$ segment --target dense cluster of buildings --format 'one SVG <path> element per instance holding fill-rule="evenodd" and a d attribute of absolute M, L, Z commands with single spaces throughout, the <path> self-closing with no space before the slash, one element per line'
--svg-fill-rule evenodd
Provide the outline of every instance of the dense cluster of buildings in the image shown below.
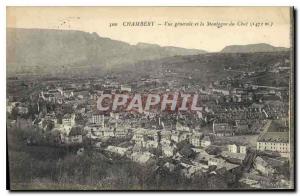
<path fill-rule="evenodd" d="M 139 78 L 121 85 L 115 77 L 108 77 L 101 79 L 88 79 L 60 81 L 48 81 L 36 84 L 37 88 L 27 97 L 17 97 L 9 95 L 7 105 L 7 112 L 12 126 L 20 127 L 20 118 L 31 120 L 31 129 L 37 129 L 43 132 L 55 132 L 58 145 L 82 145 L 86 141 L 96 149 L 101 149 L 107 153 L 116 154 L 142 164 L 154 163 L 159 159 L 167 159 L 164 167 L 171 171 L 179 166 L 182 173 L 189 178 L 202 172 L 213 172 L 217 173 L 223 170 L 230 172 L 239 171 L 247 165 L 254 165 L 253 169 L 259 173 L 250 176 L 269 175 L 276 173 L 276 168 L 285 162 L 281 159 L 289 160 L 291 149 L 289 127 L 287 120 L 288 116 L 288 102 L 287 95 L 289 89 L 282 87 L 261 86 L 249 83 L 243 83 L 238 86 L 233 78 L 214 82 L 206 88 L 201 88 L 196 85 L 192 87 L 180 84 L 177 79 L 164 81 L 162 76 Z M 197 89 L 198 99 L 202 109 L 196 112 L 191 111 L 171 113 L 155 111 L 149 111 L 141 113 L 135 111 L 123 112 L 97 112 L 97 100 L 100 95 L 122 93 L 131 94 L 135 92 L 145 93 L 154 92 L 171 92 L 175 89 L 188 92 L 192 89 Z M 256 136 L 255 143 L 240 142 L 237 138 L 242 136 L 246 138 Z M 249 176 L 241 179 L 245 183 L 252 186 L 253 181 Z M 275 155 L 268 158 L 258 153 L 276 153 L 280 156 Z M 215 143 L 216 138 L 222 142 Z M 164 73 L 171 75 L 170 71 Z M 190 158 L 190 154 L 196 155 Z M 245 79 L 244 72 L 242 78 Z M 213 170 L 211 166 L 216 166 Z"/>

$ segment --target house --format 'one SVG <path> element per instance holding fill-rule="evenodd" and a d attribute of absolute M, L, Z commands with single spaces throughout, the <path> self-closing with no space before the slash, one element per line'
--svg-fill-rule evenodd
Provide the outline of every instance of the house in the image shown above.
<path fill-rule="evenodd" d="M 195 160 L 198 162 L 204 163 L 208 165 L 208 163 L 209 159 L 214 157 L 214 155 L 211 155 L 207 153 L 204 149 L 197 148 L 193 148 L 193 149 L 197 154 Z"/>
<path fill-rule="evenodd" d="M 19 106 L 15 107 L 17 108 L 18 115 L 19 114 L 23 115 L 21 114 L 27 114 L 29 110 L 28 111 L 28 107 L 24 106 Z"/>
<path fill-rule="evenodd" d="M 65 127 L 65 125 L 70 126 L 71 126 L 71 127 L 75 125 L 75 114 L 65 114 L 62 119 L 62 123 Z"/>
<path fill-rule="evenodd" d="M 134 131 L 132 139 L 135 143 L 138 146 L 148 148 L 157 148 L 159 141 L 159 135 L 157 130 L 146 129 L 142 128 L 139 128 L 135 130 Z"/>
<path fill-rule="evenodd" d="M 80 127 L 72 127 L 71 131 L 69 133 L 69 141 L 72 143 L 76 143 L 78 144 L 83 142 L 83 139 L 82 134 L 83 136 L 82 128 Z"/>
<path fill-rule="evenodd" d="M 71 88 L 66 88 L 65 90 L 64 88 L 62 95 L 66 98 L 70 98 L 74 96 L 73 91 L 75 89 Z"/>
<path fill-rule="evenodd" d="M 13 109 L 15 108 L 18 103 L 19 102 L 8 102 L 7 105 L 6 110 L 9 114 L 12 113 Z"/>
<path fill-rule="evenodd" d="M 135 143 L 142 146 L 142 144 L 144 140 L 144 136 L 146 131 L 146 129 L 141 128 L 134 130 L 134 131 L 132 139 Z"/>
<path fill-rule="evenodd" d="M 167 169 L 171 172 L 173 172 L 174 171 L 176 166 L 173 164 L 169 162 L 167 162 L 162 166 Z"/>
<path fill-rule="evenodd" d="M 114 136 L 119 138 L 123 138 L 127 136 L 128 134 L 128 129 L 126 128 L 116 128 L 114 131 Z"/>
<path fill-rule="evenodd" d="M 160 135 L 161 133 L 161 140 L 171 140 L 172 131 L 171 133 L 171 131 L 167 131 L 163 130 L 165 131 L 161 131 Z"/>
<path fill-rule="evenodd" d="M 70 132 L 72 127 L 68 125 L 62 125 L 58 124 L 53 128 L 57 130 L 62 134 L 67 135 L 69 135 Z"/>
<path fill-rule="evenodd" d="M 225 169 L 225 171 L 233 173 L 237 171 L 241 168 L 239 164 L 235 164 L 227 162 L 226 162 L 223 164 L 217 165 L 217 170 L 220 170 Z"/>
<path fill-rule="evenodd" d="M 237 153 L 238 151 L 238 149 L 237 145 L 233 144 L 226 146 L 228 147 L 228 151 L 232 153 Z"/>
<path fill-rule="evenodd" d="M 228 152 L 233 153 L 237 153 L 246 154 L 247 152 L 247 147 L 243 145 L 229 144 L 228 146 L 227 144 Z"/>
<path fill-rule="evenodd" d="M 121 85 L 121 89 L 120 87 L 121 92 L 131 92 L 132 90 L 130 86 L 126 85 Z"/>
<path fill-rule="evenodd" d="M 124 156 L 126 152 L 128 149 L 129 148 L 125 148 L 114 146 L 108 146 L 105 150 L 109 152 L 117 154 L 121 156 Z"/>
<path fill-rule="evenodd" d="M 190 132 L 186 131 L 181 131 L 179 135 L 179 139 L 178 137 L 179 141 L 180 142 L 186 140 L 188 140 L 191 134 Z"/>
<path fill-rule="evenodd" d="M 213 133 L 217 136 L 231 136 L 235 135 L 234 132 L 233 126 L 230 123 L 226 122 L 218 122 L 214 121 L 213 124 Z"/>
<path fill-rule="evenodd" d="M 174 154 L 176 150 L 176 146 L 174 145 L 171 145 L 167 146 L 162 146 L 161 150 L 162 148 L 162 155 L 165 157 L 172 157 Z"/>
<path fill-rule="evenodd" d="M 208 136 L 204 136 L 204 137 L 201 141 L 201 147 L 206 147 L 210 146 L 212 142 L 211 141 L 210 137 Z"/>
<path fill-rule="evenodd" d="M 254 164 L 254 168 L 258 171 L 262 173 L 263 175 L 267 175 L 267 176 L 271 175 L 277 171 L 269 164 L 268 163 L 267 161 L 262 158 L 258 156 L 259 157 L 256 157 Z"/>
<path fill-rule="evenodd" d="M 180 141 L 179 138 L 180 132 L 175 130 L 172 131 L 171 140 L 177 143 Z"/>
<path fill-rule="evenodd" d="M 246 154 L 247 152 L 247 147 L 245 146 L 239 146 L 240 150 L 239 152 L 243 154 Z"/>
<path fill-rule="evenodd" d="M 91 124 L 87 124 L 84 128 L 85 131 L 90 132 L 100 132 L 100 131 L 102 127 L 99 125 Z"/>
<path fill-rule="evenodd" d="M 111 138 L 109 137 L 114 137 L 115 135 L 114 129 L 106 127 L 102 128 L 101 128 L 100 132 L 104 139 Z"/>
<path fill-rule="evenodd" d="M 216 88 L 212 88 L 211 91 L 215 93 L 219 93 L 225 95 L 229 95 L 230 94 L 230 90 L 225 88 L 215 87 Z"/>
<path fill-rule="evenodd" d="M 93 124 L 97 124 L 102 125 L 103 128 L 104 126 L 104 115 L 99 114 L 97 113 L 93 113 L 89 119 L 89 122 Z"/>
<path fill-rule="evenodd" d="M 179 131 L 185 131 L 189 132 L 190 130 L 190 128 L 181 124 L 181 123 L 177 121 L 176 124 L 176 130 Z"/>
<path fill-rule="evenodd" d="M 80 150 L 79 148 L 76 154 L 80 156 L 84 154 L 84 148 L 80 148 Z"/>
<path fill-rule="evenodd" d="M 247 124 L 246 120 L 236 120 L 235 122 L 236 130 L 236 134 L 245 134 L 249 133 L 250 130 L 249 129 L 248 122 Z"/>
<path fill-rule="evenodd" d="M 281 120 L 276 120 L 278 121 L 272 120 L 274 121 L 269 121 L 264 128 L 263 132 L 262 132 L 258 138 L 257 143 L 257 150 L 264 151 L 269 151 L 278 152 L 281 156 L 288 157 L 289 157 L 290 151 L 289 135 L 289 131 L 288 127 L 285 123 L 285 122 Z"/>
<path fill-rule="evenodd" d="M 89 92 L 86 90 L 74 90 L 72 93 L 74 97 L 76 97 L 80 99 L 87 98 L 89 97 Z"/>
<path fill-rule="evenodd" d="M 96 142 L 93 146 L 97 149 L 101 149 L 102 142 Z"/>
<path fill-rule="evenodd" d="M 21 129 L 25 129 L 32 128 L 32 121 L 29 117 L 29 119 L 25 119 L 20 117 L 17 117 L 16 122 L 16 127 L 20 128 Z"/>
<path fill-rule="evenodd" d="M 138 163 L 143 164 L 148 164 L 152 163 L 155 159 L 155 155 L 154 155 L 149 152 L 133 152 L 132 154 L 128 155 L 131 160 Z"/>
<path fill-rule="evenodd" d="M 208 164 L 209 166 L 213 165 L 217 165 L 215 166 L 220 165 L 221 165 L 225 163 L 225 160 L 221 159 L 222 158 L 210 157 L 208 160 Z"/>
<path fill-rule="evenodd" d="M 120 135 L 122 134 L 118 132 L 120 131 L 118 129 L 116 132 L 116 130 L 109 127 L 102 127 L 101 125 L 95 124 L 90 124 L 86 126 L 85 125 L 84 129 L 88 134 L 90 138 L 99 139 L 107 139 L 111 137 L 115 137 L 117 133 Z"/>
<path fill-rule="evenodd" d="M 189 141 L 192 145 L 196 147 L 200 147 L 201 145 L 201 140 L 202 134 L 193 134 L 189 139 Z"/>
<path fill-rule="evenodd" d="M 258 138 L 257 143 L 257 150 L 263 151 L 267 151 L 266 150 L 280 153 L 283 156 L 288 156 L 290 152 L 289 133 L 287 132 L 266 132 L 268 133 L 264 133 Z"/>
<path fill-rule="evenodd" d="M 156 141 L 150 140 L 146 141 L 143 142 L 143 147 L 145 147 L 147 149 L 154 149 L 158 148 L 158 144 L 160 144 Z"/>
<path fill-rule="evenodd" d="M 224 151 L 221 153 L 221 157 L 228 161 L 228 162 L 236 164 L 242 164 L 242 163 L 246 156 L 246 154 L 240 153 L 233 153 L 228 151 Z"/>
<path fill-rule="evenodd" d="M 171 140 L 166 138 L 162 138 L 160 142 L 161 145 L 163 146 L 167 146 L 171 145 Z"/>
<path fill-rule="evenodd" d="M 56 97 L 63 95 L 62 94 L 62 90 L 60 89 L 51 89 L 47 91 L 47 93 L 52 95 Z"/>
<path fill-rule="evenodd" d="M 210 166 L 216 166 L 216 171 L 224 171 L 231 172 L 239 168 L 240 166 L 240 165 L 227 162 L 223 159 L 219 157 L 214 157 L 210 155 L 206 155 L 208 156 L 205 156 L 205 158 L 207 161 L 207 165 Z"/>
<path fill-rule="evenodd" d="M 196 164 L 198 165 L 194 165 L 186 164 L 182 163 L 181 165 L 183 168 L 181 172 L 186 178 L 191 178 L 196 175 L 199 174 L 200 174 L 204 173 L 208 171 L 208 166 L 200 163 Z"/>
<path fill-rule="evenodd" d="M 103 139 L 107 139 L 115 136 L 115 129 L 108 127 L 102 127 L 101 125 L 97 124 L 90 124 L 86 126 L 85 125 L 84 130 L 89 133 L 89 137 L 90 136 L 93 138 Z"/>
<path fill-rule="evenodd" d="M 84 130 L 80 127 L 72 127 L 68 135 L 66 134 L 62 134 L 62 133 L 60 134 L 61 138 L 61 142 L 67 144 L 81 144 L 83 141 L 83 134 L 82 130 Z"/>

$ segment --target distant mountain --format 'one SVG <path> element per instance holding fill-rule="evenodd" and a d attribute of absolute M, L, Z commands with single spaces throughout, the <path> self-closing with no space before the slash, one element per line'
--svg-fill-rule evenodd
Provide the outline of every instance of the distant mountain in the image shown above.
<path fill-rule="evenodd" d="M 143 61 L 136 64 L 130 73 L 123 71 L 119 72 L 125 82 L 127 77 L 131 77 L 128 80 L 151 75 L 153 77 L 160 78 L 163 80 L 168 80 L 169 78 L 173 78 L 179 81 L 185 81 L 184 84 L 189 84 L 193 83 L 202 86 L 208 86 L 211 82 L 216 81 L 224 80 L 224 78 L 235 78 L 235 76 L 240 76 L 242 72 L 248 73 L 251 72 L 256 73 L 248 78 L 254 84 L 259 84 L 269 86 L 288 86 L 288 80 L 284 77 L 288 77 L 289 72 L 284 72 L 280 77 L 273 73 L 265 70 L 271 70 L 275 66 L 290 66 L 288 61 L 290 58 L 290 51 L 276 51 L 278 52 L 258 53 L 208 53 L 196 55 L 180 56 L 166 57 L 166 58 L 148 61 Z M 234 84 L 237 85 L 244 82 L 243 78 L 241 81 Z M 232 69 L 228 69 L 229 66 Z"/>
<path fill-rule="evenodd" d="M 239 45 L 233 45 L 227 46 L 223 49 L 220 51 L 223 53 L 245 53 L 262 52 L 269 52 L 284 51 L 288 51 L 289 49 L 290 48 L 280 47 L 275 47 L 271 45 L 263 43 L 259 43 L 259 44 Z"/>
<path fill-rule="evenodd" d="M 157 44 L 139 43 L 136 46 L 139 48 L 143 49 L 147 49 L 162 50 L 166 53 L 174 54 L 179 55 L 193 55 L 206 53 L 208 52 L 204 50 L 194 49 L 188 49 L 179 47 L 169 46 L 162 47 Z"/>
<path fill-rule="evenodd" d="M 105 69 L 110 69 L 117 65 L 134 63 L 143 60 L 150 60 L 179 55 L 192 55 L 204 53 L 205 51 L 201 50 L 189 49 L 174 47 L 162 47 L 158 45 L 142 43 L 135 45 L 131 45 L 127 43 L 107 38 L 101 37 L 96 33 L 90 33 L 72 30 L 35 29 L 7 28 L 7 65 L 8 71 L 19 71 L 34 69 L 41 72 L 54 71 L 67 68 L 90 67 Z"/>

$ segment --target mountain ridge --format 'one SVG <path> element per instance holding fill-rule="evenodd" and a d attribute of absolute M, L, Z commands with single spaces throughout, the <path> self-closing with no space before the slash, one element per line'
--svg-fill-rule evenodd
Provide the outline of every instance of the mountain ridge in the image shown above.
<path fill-rule="evenodd" d="M 260 52 L 271 52 L 284 51 L 288 51 L 289 49 L 290 48 L 280 47 L 276 47 L 269 44 L 263 43 L 258 43 L 256 44 L 238 45 L 229 45 L 224 47 L 220 52 L 225 53 L 243 53 Z"/>
<path fill-rule="evenodd" d="M 75 30 L 40 29 L 7 28 L 7 64 L 18 66 L 50 66 L 54 67 L 59 66 L 77 64 L 83 64 L 91 66 L 106 67 L 112 67 L 117 64 L 123 64 L 134 63 L 141 60 L 150 60 L 179 55 L 194 55 L 204 53 L 207 51 L 192 49 L 188 49 L 176 47 L 164 47 L 157 45 L 154 48 L 152 44 L 142 44 L 132 45 L 125 42 L 99 36 L 97 33 L 91 33 Z"/>
<path fill-rule="evenodd" d="M 121 67 L 131 69 L 137 63 L 141 61 L 156 60 L 176 56 L 185 56 L 207 54 L 211 54 L 203 50 L 195 49 L 189 49 L 172 46 L 161 46 L 157 44 L 143 43 L 138 43 L 134 45 L 121 41 L 99 36 L 96 32 L 92 33 L 76 30 L 42 29 L 7 28 L 7 38 L 6 42 L 7 52 L 7 69 L 8 73 L 22 73 L 29 72 L 38 74 L 43 73 L 61 73 L 63 72 L 70 73 L 78 68 L 77 72 L 84 70 L 88 72 L 95 70 L 104 71 L 121 68 Z M 249 53 L 260 51 L 264 52 L 281 51 L 285 51 L 289 50 L 288 48 L 276 47 L 264 43 L 262 44 L 236 45 L 227 46 L 221 51 L 216 53 Z"/>

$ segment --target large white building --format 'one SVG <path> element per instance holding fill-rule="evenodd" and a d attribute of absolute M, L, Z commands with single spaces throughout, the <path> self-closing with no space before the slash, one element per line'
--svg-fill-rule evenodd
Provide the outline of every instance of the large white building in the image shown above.
<path fill-rule="evenodd" d="M 257 150 L 264 151 L 271 151 L 280 153 L 283 156 L 288 157 L 290 152 L 289 132 L 288 129 L 287 125 L 285 125 L 284 121 L 277 121 L 279 120 L 275 121 L 269 122 L 264 131 L 259 137 L 257 141 Z"/>
<path fill-rule="evenodd" d="M 101 125 L 104 127 L 104 115 L 96 114 L 92 114 L 92 115 L 89 120 L 90 122 L 90 123 L 94 124 Z"/>
<path fill-rule="evenodd" d="M 282 153 L 289 153 L 290 151 L 289 136 L 288 132 L 267 132 L 260 136 L 260 137 L 257 142 L 257 149 L 263 151 L 267 150 Z"/>

